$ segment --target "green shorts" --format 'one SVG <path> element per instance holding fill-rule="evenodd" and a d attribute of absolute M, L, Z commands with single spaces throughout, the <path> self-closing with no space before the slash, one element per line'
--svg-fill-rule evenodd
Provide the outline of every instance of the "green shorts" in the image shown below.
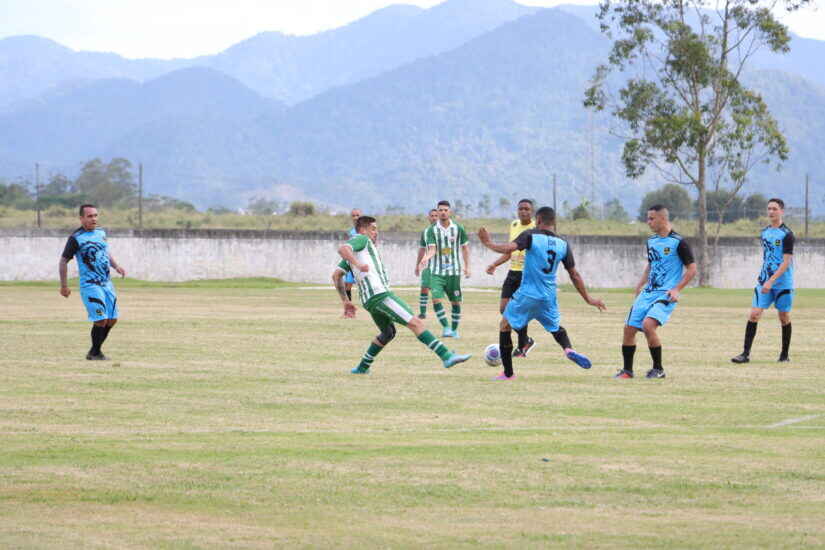
<path fill-rule="evenodd" d="M 460 286 L 461 276 L 457 275 L 449 275 L 445 276 L 437 275 L 431 275 L 430 280 L 432 297 L 439 299 L 447 298 L 451 302 L 462 302 L 462 295 Z"/>
<path fill-rule="evenodd" d="M 431 273 L 430 268 L 425 268 L 421 273 L 421 282 L 420 287 L 423 288 L 427 288 L 427 289 L 431 288 Z"/>
<path fill-rule="evenodd" d="M 390 292 L 374 297 L 365 308 L 371 315 L 376 326 L 382 331 L 395 322 L 405 327 L 414 316 L 409 306 L 394 293 Z"/>

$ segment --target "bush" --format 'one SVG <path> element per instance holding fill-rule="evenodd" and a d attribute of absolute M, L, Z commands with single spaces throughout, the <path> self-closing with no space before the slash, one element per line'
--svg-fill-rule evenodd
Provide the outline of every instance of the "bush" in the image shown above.
<path fill-rule="evenodd" d="M 692 212 L 692 202 L 688 193 L 682 186 L 674 184 L 667 184 L 661 188 L 650 192 L 645 195 L 640 206 L 638 221 L 646 221 L 647 217 L 647 212 L 651 206 L 658 204 L 665 206 L 668 209 L 671 219 L 690 219 Z"/>
<path fill-rule="evenodd" d="M 574 208 L 571 212 L 571 218 L 574 220 L 587 220 L 592 218 L 591 214 L 589 210 L 587 201 L 584 201 Z"/>
<path fill-rule="evenodd" d="M 316 211 L 316 207 L 312 202 L 304 201 L 298 201 L 290 203 L 288 213 L 294 216 L 310 216 L 315 215 Z"/>

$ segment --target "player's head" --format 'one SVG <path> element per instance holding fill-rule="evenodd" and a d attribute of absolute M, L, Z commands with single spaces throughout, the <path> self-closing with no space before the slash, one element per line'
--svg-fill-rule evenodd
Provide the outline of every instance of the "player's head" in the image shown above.
<path fill-rule="evenodd" d="M 785 205 L 783 200 L 779 198 L 772 198 L 768 200 L 767 209 L 767 214 L 769 219 L 772 220 L 781 219 L 784 214 L 784 209 Z"/>
<path fill-rule="evenodd" d="M 79 216 L 82 227 L 87 230 L 93 229 L 97 226 L 98 214 L 98 210 L 96 206 L 92 204 L 84 204 L 79 207 Z"/>
<path fill-rule="evenodd" d="M 438 219 L 438 210 L 434 208 L 429 211 L 428 216 L 430 223 L 435 223 Z"/>
<path fill-rule="evenodd" d="M 520 221 L 525 223 L 525 224 L 529 223 L 532 218 L 534 207 L 534 202 L 530 199 L 525 198 L 520 200 L 517 204 L 517 214 Z"/>
<path fill-rule="evenodd" d="M 653 232 L 658 232 L 667 227 L 669 223 L 669 212 L 667 208 L 660 204 L 656 204 L 649 207 L 647 211 L 646 222 Z"/>
<path fill-rule="evenodd" d="M 445 221 L 450 219 L 451 211 L 451 206 L 449 201 L 445 200 L 442 200 L 437 203 L 437 208 L 438 216 L 439 220 Z"/>
<path fill-rule="evenodd" d="M 359 216 L 355 222 L 355 228 L 358 233 L 366 235 L 374 242 L 376 242 L 378 233 L 376 219 L 370 216 Z"/>
<path fill-rule="evenodd" d="M 555 227 L 556 217 L 555 212 L 552 207 L 547 206 L 543 206 L 537 210 L 536 215 L 536 222 L 539 227 L 548 228 Z"/>
<path fill-rule="evenodd" d="M 362 216 L 361 210 L 356 208 L 355 208 L 351 210 L 350 216 L 353 223 L 354 225 L 358 219 Z"/>

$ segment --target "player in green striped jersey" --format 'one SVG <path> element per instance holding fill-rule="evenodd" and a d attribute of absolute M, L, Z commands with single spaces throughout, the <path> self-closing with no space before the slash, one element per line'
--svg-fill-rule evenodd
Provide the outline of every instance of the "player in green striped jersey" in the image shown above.
<path fill-rule="evenodd" d="M 358 366 L 350 370 L 354 374 L 367 374 L 376 356 L 395 336 L 396 332 L 394 322 L 409 328 L 423 344 L 430 348 L 442 361 L 446 369 L 469 359 L 471 355 L 461 355 L 451 351 L 424 327 L 423 322 L 414 316 L 408 305 L 391 291 L 387 274 L 376 246 L 378 231 L 375 217 L 361 216 L 356 223 L 357 235 L 339 248 L 338 253 L 343 258 L 333 273 L 332 278 L 335 287 L 344 305 L 344 316 L 350 318 L 355 316 L 355 307 L 346 293 L 344 282 L 345 273 L 350 272 L 354 274 L 362 305 L 371 315 L 380 332 L 372 342 Z"/>
<path fill-rule="evenodd" d="M 460 284 L 462 272 L 465 277 L 470 277 L 468 237 L 464 227 L 450 220 L 451 213 L 450 202 L 443 200 L 438 203 L 438 222 L 426 230 L 425 239 L 428 249 L 419 263 L 420 270 L 429 267 L 433 308 L 443 328 L 442 337 L 459 338 L 458 328 L 460 322 L 462 297 Z M 446 296 L 452 304 L 452 325 L 448 324 L 443 302 Z"/>
<path fill-rule="evenodd" d="M 422 231 L 415 270 L 415 275 L 421 277 L 421 281 L 419 299 L 419 319 L 425 319 L 428 299 L 430 290 L 430 271 L 429 267 L 421 270 L 419 265 L 427 249 L 426 238 L 427 229 L 438 221 L 438 211 L 435 209 L 431 209 L 428 215 L 430 226 Z"/>

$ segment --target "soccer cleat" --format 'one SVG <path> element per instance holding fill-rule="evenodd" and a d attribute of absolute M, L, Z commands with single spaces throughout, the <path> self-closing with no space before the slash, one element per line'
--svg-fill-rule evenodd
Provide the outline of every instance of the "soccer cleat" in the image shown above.
<path fill-rule="evenodd" d="M 420 319 L 426 319 L 426 314 L 419 314 L 418 317 Z"/>
<path fill-rule="evenodd" d="M 499 381 L 503 381 L 512 380 L 516 377 L 515 373 L 511 376 L 507 377 L 503 371 L 497 376 L 492 380 Z"/>
<path fill-rule="evenodd" d="M 646 377 L 648 379 L 662 379 L 666 377 L 664 370 L 661 368 L 652 368 L 647 372 Z"/>
<path fill-rule="evenodd" d="M 442 333 L 442 338 L 450 338 L 454 336 L 454 333 L 451 328 L 447 327 L 444 327 Z"/>
<path fill-rule="evenodd" d="M 781 354 L 778 359 L 777 362 L 790 362 L 789 356 L 787 355 L 783 355 Z"/>
<path fill-rule="evenodd" d="M 450 368 L 460 363 L 463 363 L 471 358 L 471 354 L 461 355 L 456 353 L 452 353 L 447 359 L 443 360 L 443 364 L 444 368 Z"/>
<path fill-rule="evenodd" d="M 460 337 L 458 330 L 452 330 L 452 334 L 451 337 L 455 339 L 459 339 Z"/>
<path fill-rule="evenodd" d="M 512 357 L 526 358 L 531 350 L 535 348 L 537 344 L 532 337 L 528 337 L 526 345 L 522 348 L 517 348 L 513 353 Z"/>
<path fill-rule="evenodd" d="M 353 374 L 369 374 L 370 372 L 370 367 L 364 367 L 359 365 L 351 370 L 350 372 Z"/>
<path fill-rule="evenodd" d="M 613 377 L 615 379 L 630 379 L 634 378 L 634 375 L 632 371 L 627 371 L 629 370 L 622 369 L 617 372 Z"/>
<path fill-rule="evenodd" d="M 732 358 L 731 362 L 738 364 L 748 363 L 749 361 L 749 356 L 743 353 Z"/>
<path fill-rule="evenodd" d="M 90 351 L 86 356 L 87 361 L 88 360 L 97 361 L 104 361 L 109 359 L 102 353 L 102 352 L 96 355 L 93 355 Z"/>
<path fill-rule="evenodd" d="M 575 363 L 580 367 L 584 369 L 589 369 L 592 365 L 591 361 L 585 356 L 579 353 L 572 349 L 568 348 L 565 352 L 567 358 Z"/>

